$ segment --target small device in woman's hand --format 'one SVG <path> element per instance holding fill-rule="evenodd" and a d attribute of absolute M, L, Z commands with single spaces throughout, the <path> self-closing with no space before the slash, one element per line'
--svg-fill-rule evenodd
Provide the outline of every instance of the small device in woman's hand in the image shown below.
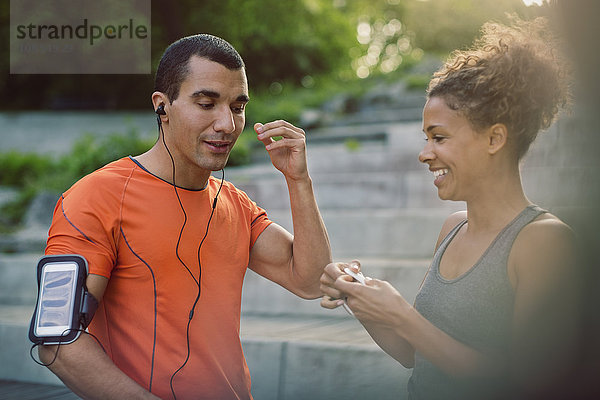
<path fill-rule="evenodd" d="M 365 279 L 364 275 L 360 272 L 355 272 L 348 267 L 347 267 L 343 269 L 345 273 L 351 276 L 357 281 L 364 285 L 365 285 Z"/>

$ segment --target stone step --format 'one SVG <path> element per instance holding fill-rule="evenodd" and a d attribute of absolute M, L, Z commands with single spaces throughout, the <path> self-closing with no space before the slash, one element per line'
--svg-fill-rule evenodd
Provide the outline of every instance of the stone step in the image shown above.
<path fill-rule="evenodd" d="M 413 170 L 366 172 L 329 171 L 328 173 L 311 174 L 316 197 L 320 210 L 337 209 L 401 208 L 406 209 L 414 208 L 451 209 L 455 206 L 453 202 L 439 200 L 433 181 L 433 176 L 425 167 Z M 265 165 L 263 171 L 259 171 L 257 167 L 252 170 L 238 170 L 226 172 L 226 179 L 232 182 L 237 187 L 247 193 L 252 200 L 267 210 L 285 210 L 290 208 L 288 189 L 284 178 L 279 172 L 272 171 L 272 167 Z"/>
<path fill-rule="evenodd" d="M 16 150 L 22 152 L 33 152 L 42 153 L 54 156 L 65 154 L 71 150 L 73 143 L 87 133 L 92 133 L 97 137 L 105 136 L 116 133 L 123 133 L 130 129 L 136 129 L 141 137 L 150 139 L 157 136 L 155 114 L 147 111 L 128 111 L 107 113 L 103 111 L 26 111 L 21 112 L 9 111 L 0 113 L 0 125 L 8 128 L 0 130 L 1 151 Z"/>
<path fill-rule="evenodd" d="M 402 259 L 427 258 L 433 256 L 433 250 L 443 223 L 451 212 L 464 209 L 460 203 L 449 203 L 448 209 L 382 209 L 356 210 L 349 209 L 333 210 L 322 210 L 322 216 L 328 231 L 334 258 L 338 258 L 342 256 Z M 269 218 L 292 232 L 291 216 L 289 212 L 280 210 L 272 211 L 268 210 Z"/>
<path fill-rule="evenodd" d="M 44 367 L 37 364 L 31 359 L 30 352 L 32 345 L 28 338 L 28 331 L 31 318 L 33 311 L 33 307 L 29 305 L 0 305 L 0 335 L 2 342 L 0 353 L 0 379 L 55 384 L 61 385 L 61 381 L 48 370 Z M 37 353 L 34 349 L 33 353 L 37 358 Z"/>
<path fill-rule="evenodd" d="M 390 124 L 370 125 L 364 128 L 350 127 L 327 128 L 321 131 L 307 133 L 307 157 L 309 169 L 313 175 L 335 172 L 366 172 L 399 171 L 410 169 L 426 169 L 425 165 L 419 162 L 418 155 L 425 144 L 420 124 Z M 268 158 L 258 158 L 263 161 L 244 166 L 227 168 L 228 172 L 261 176 L 277 172 L 271 165 Z M 267 154 L 259 147 L 256 152 Z"/>
<path fill-rule="evenodd" d="M 377 347 L 359 323 L 355 320 L 331 320 L 319 318 L 287 318 L 243 317 L 241 324 L 242 343 L 252 378 L 253 385 L 252 392 L 256 399 L 288 400 L 315 399 L 332 400 L 363 399 L 407 399 L 406 386 L 411 371 L 405 368 Z"/>
<path fill-rule="evenodd" d="M 34 226 L 29 226 L 10 234 L 0 234 L 0 254 L 4 253 L 9 254 L 35 252 L 43 252 L 46 242 L 48 230 L 48 226 L 41 226 L 37 224 Z"/>
<path fill-rule="evenodd" d="M 38 261 L 43 253 L 37 253 L 5 254 L 0 253 L 0 276 L 3 276 L 0 280 L 0 305 L 26 305 L 32 308 L 34 306 L 37 295 L 37 283 L 36 270 Z"/>
<path fill-rule="evenodd" d="M 332 400 L 354 398 L 401 399 L 406 397 L 405 390 L 410 371 L 404 368 L 375 345 L 358 322 L 353 319 L 325 318 L 320 317 L 244 316 L 241 322 L 241 339 L 253 382 L 252 394 L 258 399 L 315 399 Z M 0 306 L 0 336 L 2 340 L 2 350 L 0 354 L 0 379 L 61 385 L 60 381 L 45 368 L 34 363 L 29 356 L 31 345 L 27 337 L 30 309 L 23 306 Z"/>
<path fill-rule="evenodd" d="M 6 204 L 14 201 L 18 199 L 18 190 L 14 188 L 2 186 L 0 186 L 0 207 L 4 206 Z"/>
<path fill-rule="evenodd" d="M 246 275 L 242 295 L 242 313 L 247 316 L 258 315 L 285 316 L 350 318 L 343 308 L 328 310 L 320 307 L 320 300 L 304 300 L 294 295 L 285 289 L 265 279 L 252 271 L 248 271 Z M 360 259 L 363 273 L 367 276 L 390 282 L 403 296 L 409 303 L 413 302 L 419 287 L 425 275 L 430 263 L 430 259 L 405 259 L 401 260 L 366 258 Z M 353 257 L 341 257 L 334 261 L 350 262 Z"/>
<path fill-rule="evenodd" d="M 0 399 L 7 400 L 21 400 L 25 399 L 30 400 L 46 400 L 50 399 L 55 400 L 78 400 L 80 398 L 67 388 L 61 385 L 54 385 L 8 380 L 0 380 Z"/>
<path fill-rule="evenodd" d="M 269 315 L 273 316 L 286 315 L 333 318 L 345 318 L 349 316 L 341 309 L 332 311 L 321 308 L 318 300 L 303 300 L 292 294 L 285 289 L 249 270 L 246 275 L 243 287 L 242 298 L 242 314 L 247 315 Z M 37 262 L 41 254 L 35 253 L 10 255 L 0 254 L 0 273 L 4 278 L 0 283 L 0 305 L 28 307 L 29 318 L 32 314 L 37 295 L 36 272 Z M 360 258 L 364 275 L 388 281 L 412 304 L 418 288 L 429 266 L 429 259 L 395 259 L 373 258 Z M 350 262 L 355 256 L 336 258 L 336 261 Z"/>

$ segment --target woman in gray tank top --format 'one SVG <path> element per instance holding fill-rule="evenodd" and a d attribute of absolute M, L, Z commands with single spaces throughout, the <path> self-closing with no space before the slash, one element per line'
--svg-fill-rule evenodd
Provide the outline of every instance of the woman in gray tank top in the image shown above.
<path fill-rule="evenodd" d="M 435 74 L 428 88 L 428 99 L 423 112 L 423 127 L 426 143 L 418 159 L 429 167 L 440 199 L 466 202 L 467 210 L 449 216 L 441 229 L 432 263 L 413 306 L 387 282 L 368 278 L 363 285 L 344 273 L 345 263 L 328 264 L 322 277 L 323 308 L 336 308 L 345 302 L 380 347 L 406 367 L 414 368 L 408 387 L 411 399 L 490 398 L 508 398 L 541 394 L 547 381 L 561 377 L 557 364 L 563 363 L 568 323 L 563 300 L 569 280 L 569 268 L 573 263 L 573 234 L 570 228 L 556 217 L 530 202 L 524 194 L 518 164 L 540 130 L 549 128 L 559 110 L 568 100 L 567 84 L 563 79 L 563 66 L 552 46 L 551 36 L 543 18 L 527 22 L 517 20 L 509 27 L 494 23 L 484 24 L 483 35 L 471 50 L 458 52 Z M 355 262 L 354 271 L 358 271 L 360 264 Z"/>

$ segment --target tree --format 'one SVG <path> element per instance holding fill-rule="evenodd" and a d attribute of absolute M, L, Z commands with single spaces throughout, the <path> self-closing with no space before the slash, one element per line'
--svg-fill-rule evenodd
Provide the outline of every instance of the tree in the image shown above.
<path fill-rule="evenodd" d="M 515 13 L 523 18 L 532 17 L 538 7 L 527 8 L 521 0 L 414 0 L 406 2 L 406 26 L 413 34 L 415 45 L 427 52 L 444 56 L 455 49 L 463 48 L 470 45 L 484 23 L 491 20 L 506 22 L 508 13 Z"/>
<path fill-rule="evenodd" d="M 355 43 L 354 24 L 329 0 L 282 1 L 278 0 L 227 0 L 198 2 L 193 0 L 183 0 L 175 2 L 152 2 L 152 61 L 154 71 L 165 47 L 182 36 L 204 32 L 223 37 L 234 45 L 245 59 L 250 80 L 253 87 L 266 87 L 274 81 L 284 81 L 298 84 L 307 75 L 328 73 L 349 64 L 350 57 L 347 49 Z M 3 62 L 0 67 L 3 95 L 13 100 L 2 107 L 15 109 L 56 108 L 148 108 L 153 79 L 152 75 L 9 75 L 9 46 L 3 46 L 0 50 Z M 0 3 L 0 22 L 6 38 L 10 37 L 8 1 Z"/>

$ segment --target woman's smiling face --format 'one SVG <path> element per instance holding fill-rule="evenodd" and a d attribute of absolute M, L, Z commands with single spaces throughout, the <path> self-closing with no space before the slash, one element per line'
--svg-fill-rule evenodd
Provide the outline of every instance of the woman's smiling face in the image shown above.
<path fill-rule="evenodd" d="M 490 178 L 490 171 L 486 171 L 486 160 L 489 155 L 487 151 L 488 140 L 486 135 L 476 131 L 467 119 L 460 112 L 450 109 L 442 97 L 432 97 L 427 102 L 423 111 L 423 130 L 426 136 L 427 143 L 419 155 L 419 160 L 429 166 L 429 170 L 434 174 L 434 183 L 438 190 L 438 196 L 444 200 L 466 201 L 477 193 L 483 180 Z"/>

